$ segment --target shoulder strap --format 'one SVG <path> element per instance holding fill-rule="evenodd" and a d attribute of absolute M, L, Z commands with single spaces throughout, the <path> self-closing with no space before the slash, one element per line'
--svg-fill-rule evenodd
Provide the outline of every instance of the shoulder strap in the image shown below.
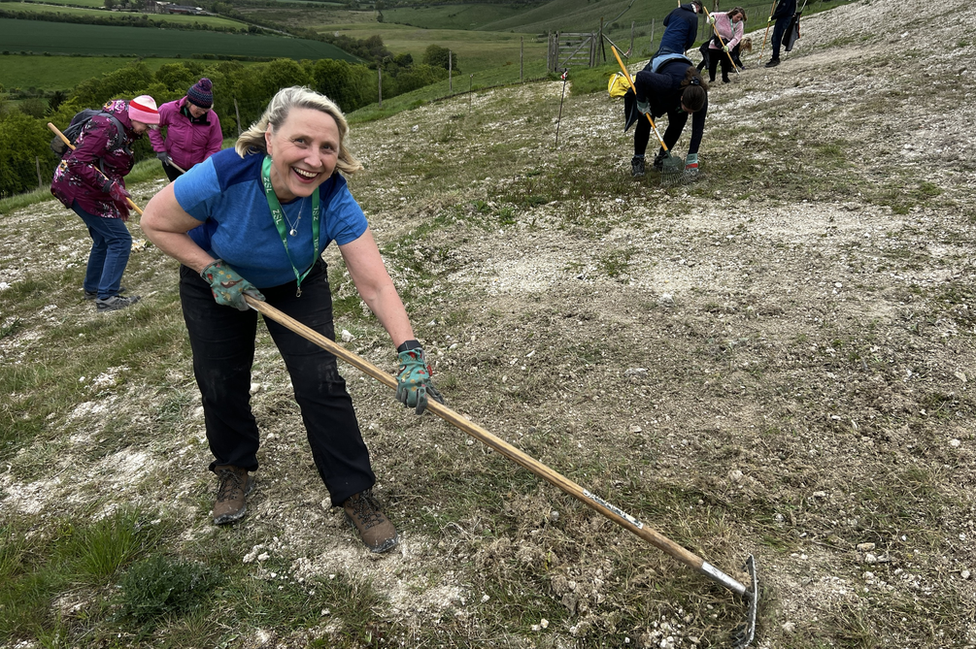
<path fill-rule="evenodd" d="M 101 110 L 99 114 L 109 119 L 116 129 L 116 136 L 112 143 L 113 146 L 121 146 L 126 142 L 127 138 L 124 126 L 118 118 L 113 114 Z M 103 174 L 106 173 L 105 168 L 104 159 L 99 156 L 99 167 Z M 127 145 L 124 146 L 125 150 L 131 154 L 131 151 Z"/>

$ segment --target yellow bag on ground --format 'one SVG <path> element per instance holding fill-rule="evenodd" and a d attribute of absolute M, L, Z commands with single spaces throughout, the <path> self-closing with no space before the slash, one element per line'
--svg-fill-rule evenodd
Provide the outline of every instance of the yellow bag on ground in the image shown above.
<path fill-rule="evenodd" d="M 621 72 L 616 72 L 610 77 L 608 85 L 608 91 L 611 98 L 616 97 L 623 97 L 630 88 L 626 78 Z"/>

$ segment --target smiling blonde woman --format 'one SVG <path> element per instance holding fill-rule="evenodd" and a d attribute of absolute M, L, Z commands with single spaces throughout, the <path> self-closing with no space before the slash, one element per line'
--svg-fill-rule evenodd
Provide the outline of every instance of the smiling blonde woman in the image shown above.
<path fill-rule="evenodd" d="M 301 86 L 279 90 L 259 120 L 241 136 L 234 150 L 223 150 L 164 188 L 147 206 L 141 224 L 148 238 L 167 254 L 180 261 L 180 295 L 193 353 L 194 372 L 203 398 L 207 434 L 219 483 L 212 518 L 217 525 L 242 519 L 258 465 L 259 433 L 249 405 L 250 371 L 254 356 L 257 313 L 246 306 L 244 293 L 260 299 L 334 341 L 331 291 L 322 251 L 335 241 L 359 294 L 390 335 L 400 360 L 398 399 L 422 415 L 429 397 L 442 401 L 431 381 L 424 352 L 414 335 L 406 310 L 385 268 L 363 212 L 350 193 L 344 176 L 362 168 L 345 144 L 349 127 L 340 109 L 326 97 Z M 273 321 L 265 321 L 291 377 L 316 466 L 335 506 L 341 508 L 370 551 L 383 552 L 397 546 L 398 534 L 371 494 L 375 478 L 344 379 L 339 374 L 334 356 Z"/>

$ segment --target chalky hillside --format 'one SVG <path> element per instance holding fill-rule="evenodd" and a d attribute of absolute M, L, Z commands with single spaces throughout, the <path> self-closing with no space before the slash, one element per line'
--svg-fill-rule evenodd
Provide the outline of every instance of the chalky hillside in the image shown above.
<path fill-rule="evenodd" d="M 756 47 L 732 83 L 712 87 L 698 183 L 662 188 L 657 173 L 631 179 L 632 137 L 623 131 L 622 105 L 604 93 L 580 94 L 558 80 L 478 92 L 352 127 L 353 146 L 368 168 L 351 180 L 434 366 L 434 379 L 451 408 L 741 580 L 744 557 L 755 555 L 761 591 L 755 647 L 976 647 L 976 485 L 973 381 L 976 376 L 976 291 L 973 286 L 976 151 L 973 13 L 964 1 L 871 0 L 804 17 L 798 46 L 773 70 L 758 64 L 765 16 L 750 17 Z M 215 485 L 178 302 L 176 265 L 153 246 L 138 242 L 123 283 L 143 300 L 125 311 L 98 315 L 80 292 L 89 239 L 79 220 L 53 200 L 0 216 L 0 341 L 3 435 L 0 475 L 1 574 L 12 586 L 3 598 L 4 647 L 722 647 L 743 617 L 745 602 L 444 422 L 402 410 L 389 389 L 351 367 L 344 370 L 380 480 L 375 491 L 403 536 L 397 552 L 374 557 L 333 509 L 314 470 L 288 377 L 263 326 L 253 375 L 253 407 L 263 433 L 262 462 L 247 519 L 218 529 L 209 520 Z M 394 349 L 356 295 L 335 249 L 327 250 L 342 345 L 392 373 Z M 84 569 L 81 559 L 129 538 L 107 570 Z M 143 206 L 162 186 L 162 180 L 134 185 L 133 196 Z M 173 584 L 181 602 L 167 600 L 160 584 Z"/>

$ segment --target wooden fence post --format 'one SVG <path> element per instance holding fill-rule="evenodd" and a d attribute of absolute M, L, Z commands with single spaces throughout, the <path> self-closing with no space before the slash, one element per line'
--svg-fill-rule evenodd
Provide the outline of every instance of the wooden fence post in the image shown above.
<path fill-rule="evenodd" d="M 453 95 L 453 87 L 452 64 L 452 54 L 451 50 L 448 50 L 448 54 L 449 58 L 448 60 L 449 82 L 449 93 Z"/>
<path fill-rule="evenodd" d="M 37 174 L 38 178 L 38 188 L 43 187 L 42 178 L 40 168 L 39 157 L 35 156 Z"/>
<path fill-rule="evenodd" d="M 235 96 L 233 100 L 234 104 L 238 133 L 238 137 L 240 137 L 242 132 L 241 125 L 241 121 L 239 113 L 238 102 Z"/>
<path fill-rule="evenodd" d="M 520 83 L 524 82 L 524 37 L 520 37 Z"/>
<path fill-rule="evenodd" d="M 602 63 L 606 63 L 606 57 L 604 41 L 603 37 L 604 29 L 604 19 L 602 16 L 600 21 L 599 40 L 599 45 L 601 53 L 602 59 Z"/>
<path fill-rule="evenodd" d="M 378 75 L 378 108 L 382 109 L 382 71 L 380 66 L 377 67 Z"/>

